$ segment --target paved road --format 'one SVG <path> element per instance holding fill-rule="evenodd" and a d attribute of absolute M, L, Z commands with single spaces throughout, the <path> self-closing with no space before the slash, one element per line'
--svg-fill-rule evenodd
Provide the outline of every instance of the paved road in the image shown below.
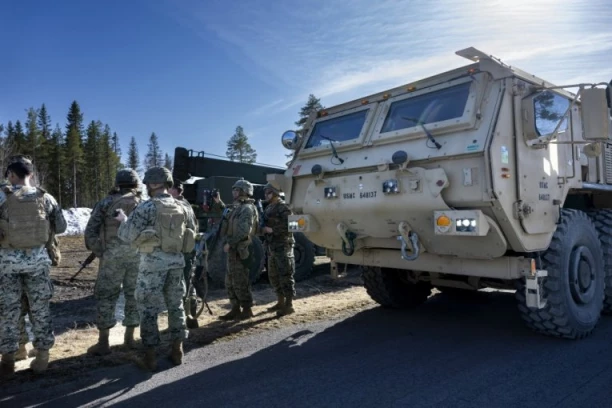
<path fill-rule="evenodd" d="M 76 382 L 50 388 L 36 387 L 33 392 L 7 396 L 7 390 L 0 390 L 0 406 L 14 407 L 29 406 L 52 407 L 93 406 L 144 407 L 363 407 L 535 407 L 612 407 L 612 318 L 604 318 L 592 337 L 578 342 L 554 339 L 533 334 L 524 328 L 515 311 L 512 295 L 505 293 L 483 293 L 470 300 L 458 300 L 439 294 L 413 312 L 388 311 L 378 308 L 369 309 L 342 321 L 328 321 L 281 329 L 188 351 L 183 366 L 173 367 L 159 359 L 163 370 L 151 376 L 130 365 L 96 371 Z"/>

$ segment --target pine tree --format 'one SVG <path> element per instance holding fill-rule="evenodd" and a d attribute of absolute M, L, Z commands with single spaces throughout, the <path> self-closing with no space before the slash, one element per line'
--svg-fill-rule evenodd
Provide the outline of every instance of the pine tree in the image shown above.
<path fill-rule="evenodd" d="M 149 138 L 148 149 L 147 153 L 145 157 L 144 166 L 145 171 L 153 167 L 159 167 L 163 165 L 163 156 L 159 144 L 157 135 L 153 132 Z"/>
<path fill-rule="evenodd" d="M 114 184 L 114 177 L 117 170 L 114 160 L 115 155 L 112 144 L 112 139 L 110 127 L 107 123 L 102 133 L 100 141 L 101 156 L 102 162 L 101 187 L 102 191 L 108 192 Z"/>
<path fill-rule="evenodd" d="M 67 203 L 71 198 L 74 207 L 76 208 L 78 204 L 78 195 L 79 197 L 78 187 L 80 184 L 80 179 L 78 171 L 83 163 L 82 139 L 83 129 L 83 115 L 77 102 L 73 101 L 70 107 L 67 117 L 65 148 L 67 172 L 68 176 L 66 186 L 66 193 Z"/>
<path fill-rule="evenodd" d="M 87 164 L 82 170 L 85 178 L 88 182 L 80 185 L 83 200 L 82 204 L 92 208 L 101 194 L 101 156 L 100 148 L 101 130 L 102 124 L 98 121 L 91 121 L 87 127 L 86 132 L 86 139 L 84 145 L 84 159 Z"/>
<path fill-rule="evenodd" d="M 51 119 L 47 111 L 45 104 L 43 103 L 41 107 L 38 111 L 38 126 L 40 133 L 40 149 L 36 154 L 38 163 L 37 164 L 39 171 L 42 176 L 40 181 L 42 185 L 47 185 L 46 180 L 51 172 L 50 162 L 52 146 L 51 125 Z"/>
<path fill-rule="evenodd" d="M 257 157 L 257 153 L 251 146 L 248 141 L 248 138 L 244 132 L 243 128 L 241 126 L 237 126 L 235 133 L 229 140 L 227 144 L 226 156 L 232 161 L 237 161 L 250 164 L 255 163 Z"/>
<path fill-rule="evenodd" d="M 37 151 L 40 146 L 40 131 L 38 127 L 38 111 L 31 107 L 27 111 L 27 118 L 25 124 L 26 131 L 25 138 L 25 144 L 22 153 L 30 156 L 36 167 L 37 161 Z"/>
<path fill-rule="evenodd" d="M 51 137 L 51 119 L 47 111 L 44 102 L 39 110 L 38 117 L 38 124 L 41 134 L 42 138 L 45 140 L 49 140 Z"/>
<path fill-rule="evenodd" d="M 300 118 L 295 124 L 302 129 L 308 118 L 312 112 L 316 112 L 325 108 L 320 104 L 320 99 L 316 98 L 313 94 L 310 94 L 307 102 L 301 109 L 299 113 Z"/>
<path fill-rule="evenodd" d="M 13 147 L 13 154 L 23 154 L 22 152 L 25 146 L 25 142 L 26 138 L 23 127 L 20 120 L 16 120 L 14 128 Z"/>
<path fill-rule="evenodd" d="M 122 154 L 121 155 L 121 150 L 119 142 L 119 138 L 116 132 L 113 132 L 112 139 L 111 137 L 111 142 L 112 148 L 115 154 L 118 158 L 121 158 Z"/>
<path fill-rule="evenodd" d="M 56 198 L 60 207 L 62 206 L 62 196 L 64 177 L 63 178 L 64 155 L 64 151 L 63 147 L 64 143 L 64 139 L 62 131 L 58 123 L 51 134 L 51 139 L 49 153 L 49 160 L 48 164 L 49 172 L 47 179 L 46 187 L 50 194 Z"/>
<path fill-rule="evenodd" d="M 139 157 L 137 145 L 134 137 L 132 137 L 129 145 L 128 154 L 128 159 L 127 166 L 137 172 L 140 172 L 139 159 Z"/>
<path fill-rule="evenodd" d="M 173 167 L 173 164 L 171 156 L 170 157 L 168 153 L 165 154 L 164 163 L 164 167 L 165 167 L 171 171 L 172 171 Z"/>

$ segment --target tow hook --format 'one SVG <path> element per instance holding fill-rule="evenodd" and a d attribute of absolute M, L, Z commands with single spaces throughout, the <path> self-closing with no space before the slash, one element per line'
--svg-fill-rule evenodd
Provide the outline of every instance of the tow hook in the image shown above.
<path fill-rule="evenodd" d="M 355 248 L 354 241 L 357 235 L 348 229 L 345 224 L 339 223 L 337 226 L 337 230 L 342 240 L 342 253 L 347 256 L 352 256 L 354 252 Z"/>
<path fill-rule="evenodd" d="M 409 261 L 414 261 L 419 257 L 420 253 L 420 248 L 419 239 L 417 233 L 411 231 L 407 223 L 405 222 L 401 222 L 398 227 L 398 230 L 400 234 L 397 239 L 401 241 L 402 244 L 401 249 L 401 256 L 404 260 Z M 410 241 L 412 251 L 412 255 L 408 255 L 406 250 L 408 246 L 408 241 Z"/>

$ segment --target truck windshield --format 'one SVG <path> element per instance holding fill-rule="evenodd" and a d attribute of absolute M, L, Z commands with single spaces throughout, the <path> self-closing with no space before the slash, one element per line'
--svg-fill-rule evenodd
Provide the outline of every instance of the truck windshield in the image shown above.
<path fill-rule="evenodd" d="M 460 118 L 463 114 L 468 97 L 471 83 L 467 82 L 462 84 L 422 95 L 398 101 L 392 103 L 380 133 L 384 133 L 417 126 L 424 124 L 438 122 L 455 118 Z"/>
<path fill-rule="evenodd" d="M 331 119 L 319 122 L 316 124 L 305 147 L 306 149 L 323 145 L 327 145 L 330 143 L 329 139 L 340 142 L 356 139 L 360 134 L 364 124 L 369 109 L 365 109 L 357 112 Z"/>

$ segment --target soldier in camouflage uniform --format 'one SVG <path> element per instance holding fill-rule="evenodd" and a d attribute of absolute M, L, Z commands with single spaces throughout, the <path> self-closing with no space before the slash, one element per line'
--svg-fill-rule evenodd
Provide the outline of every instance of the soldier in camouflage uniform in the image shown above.
<path fill-rule="evenodd" d="M 134 295 L 139 265 L 138 251 L 129 244 L 124 242 L 117 237 L 119 222 L 113 218 L 113 212 L 121 208 L 128 216 L 142 200 L 141 193 L 137 190 L 140 180 L 138 174 L 132 169 L 123 169 L 117 172 L 114 189 L 104 198 L 95 205 L 85 229 L 84 238 L 87 249 L 94 252 L 99 259 L 99 267 L 94 292 L 97 309 L 96 325 L 99 331 L 98 343 L 88 348 L 88 353 L 95 355 L 105 355 L 110 353 L 109 338 L 110 329 L 116 325 L 115 313 L 117 302 L 122 291 L 125 299 L 124 316 L 122 325 L 126 327 L 124 337 L 124 345 L 131 348 L 135 347 L 134 332 L 140 320 Z"/>
<path fill-rule="evenodd" d="M 14 375 L 15 355 L 19 347 L 19 322 L 22 306 L 22 294 L 26 293 L 30 310 L 36 355 L 30 366 L 37 373 L 45 371 L 49 360 L 49 350 L 55 342 L 49 304 L 53 293 L 53 288 L 49 272 L 51 261 L 45 248 L 50 232 L 62 233 L 68 228 L 61 209 L 53 197 L 40 188 L 32 186 L 31 180 L 34 170 L 32 162 L 23 156 L 18 156 L 11 159 L 5 174 L 11 184 L 0 192 L 0 289 L 0 353 L 2 357 L 0 364 L 0 377 L 9 377 Z"/>
<path fill-rule="evenodd" d="M 169 332 L 172 341 L 171 360 L 176 365 L 181 364 L 183 355 L 183 340 L 187 337 L 186 318 L 183 306 L 183 299 L 186 291 L 183 273 L 185 262 L 183 254 L 192 252 L 195 247 L 196 224 L 181 204 L 168 193 L 168 189 L 173 185 L 172 175 L 168 169 L 161 167 L 153 167 L 146 171 L 143 181 L 146 186 L 150 198 L 142 203 L 127 218 L 121 209 L 116 219 L 121 222 L 118 233 L 121 239 L 138 247 L 140 254 L 140 265 L 135 295 L 140 316 L 140 330 L 142 342 L 145 347 L 144 363 L 149 370 L 156 370 L 156 358 L 155 347 L 161 342 L 157 322 L 158 314 L 164 310 L 164 302 L 167 308 Z"/>
<path fill-rule="evenodd" d="M 194 248 L 194 251 L 184 254 L 185 266 L 183 271 L 185 284 L 189 290 L 184 299 L 184 309 L 189 297 L 190 310 L 185 310 L 192 318 L 187 317 L 187 324 L 188 328 L 196 328 L 199 326 L 197 320 L 193 318 L 197 313 L 197 303 L 195 287 L 194 285 L 190 285 L 191 277 L 191 272 L 196 253 Z M 199 231 L 198 222 L 190 203 L 182 196 L 183 190 L 182 182 L 179 180 L 174 180 L 174 186 L 168 191 L 178 202 L 184 206 L 186 211 L 193 220 L 196 226 L 196 232 Z"/>
<path fill-rule="evenodd" d="M 295 295 L 295 283 L 294 276 L 295 270 L 294 247 L 294 236 L 288 229 L 288 217 L 292 212 L 288 205 L 280 198 L 280 190 L 269 183 L 264 186 L 264 194 L 268 203 L 264 213 L 265 225 L 260 234 L 266 234 L 266 242 L 268 250 L 268 278 L 277 296 L 278 302 L 267 311 L 277 311 L 277 316 L 283 316 L 294 312 L 292 301 Z"/>
<path fill-rule="evenodd" d="M 253 316 L 252 307 L 253 301 L 249 276 L 249 272 L 254 256 L 251 247 L 252 240 L 257 230 L 258 222 L 258 213 L 252 198 L 253 192 L 253 185 L 245 180 L 239 180 L 231 187 L 234 199 L 233 208 L 226 220 L 222 221 L 221 228 L 221 235 L 224 245 L 223 251 L 227 253 L 227 272 L 225 280 L 225 284 L 232 307 L 230 312 L 219 317 L 221 320 L 240 319 L 246 319 Z"/>

